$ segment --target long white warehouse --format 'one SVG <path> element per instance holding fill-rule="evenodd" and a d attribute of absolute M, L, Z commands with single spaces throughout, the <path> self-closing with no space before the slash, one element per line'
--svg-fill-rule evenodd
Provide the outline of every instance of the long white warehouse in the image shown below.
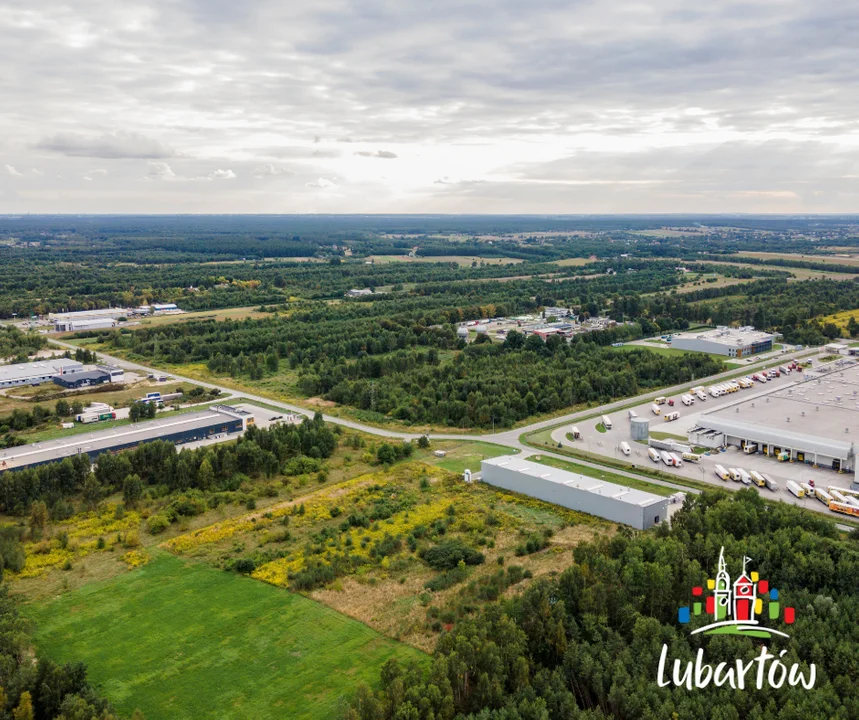
<path fill-rule="evenodd" d="M 64 358 L 55 358 L 31 362 L 0 366 L 0 388 L 24 385 L 36 385 L 46 382 L 50 382 L 56 375 L 73 373 L 83 371 L 83 366 L 80 362 Z"/>
<path fill-rule="evenodd" d="M 526 495 L 570 509 L 628 525 L 638 529 L 647 529 L 667 519 L 669 502 L 668 498 L 563 470 L 546 466 L 513 456 L 503 456 L 481 461 L 482 481 L 494 486 Z"/>

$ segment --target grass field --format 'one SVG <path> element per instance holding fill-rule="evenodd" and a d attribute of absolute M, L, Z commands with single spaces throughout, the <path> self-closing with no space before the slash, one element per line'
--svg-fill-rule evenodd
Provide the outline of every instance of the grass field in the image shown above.
<path fill-rule="evenodd" d="M 426 451 L 419 451 L 415 453 L 415 458 L 456 473 L 462 473 L 466 469 L 470 469 L 474 472 L 480 471 L 480 464 L 482 460 L 505 455 L 516 454 L 518 450 L 479 441 L 469 442 L 463 442 L 455 441 L 433 441 L 431 449 Z M 445 458 L 438 458 L 433 455 L 434 450 L 444 450 L 446 454 Z"/>
<path fill-rule="evenodd" d="M 473 262 L 482 263 L 486 265 L 497 265 L 518 264 L 523 262 L 523 259 L 504 257 L 500 258 L 494 257 L 489 258 L 474 256 L 426 256 L 412 257 L 401 255 L 375 255 L 367 258 L 373 260 L 375 264 L 385 264 L 393 262 L 426 263 L 455 263 L 461 266 L 470 266 Z"/>
<path fill-rule="evenodd" d="M 391 657 L 424 658 L 418 651 L 385 638 L 368 627 L 307 598 L 246 577 L 225 573 L 195 562 L 160 553 L 150 564 L 106 582 L 92 584 L 44 603 L 25 607 L 25 614 L 36 622 L 36 648 L 59 662 L 81 660 L 89 665 L 90 677 L 126 717 L 138 707 L 148 720 L 183 720 L 267 718 L 276 717 L 327 720 L 338 716 L 351 691 L 361 682 L 376 682 L 380 666 Z"/>
<path fill-rule="evenodd" d="M 854 255 L 849 256 L 815 255 L 808 255 L 784 253 L 757 252 L 755 251 L 741 251 L 737 254 L 744 257 L 751 257 L 766 260 L 778 259 L 781 260 L 802 260 L 822 264 L 859 265 L 859 258 Z M 849 248 L 854 254 L 857 248 Z"/>

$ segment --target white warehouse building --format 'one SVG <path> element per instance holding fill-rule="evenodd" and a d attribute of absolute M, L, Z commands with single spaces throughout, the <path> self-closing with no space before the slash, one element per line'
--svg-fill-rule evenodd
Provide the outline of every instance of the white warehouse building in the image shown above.
<path fill-rule="evenodd" d="M 752 327 L 743 327 L 736 329 L 720 326 L 715 329 L 702 331 L 695 331 L 673 334 L 670 347 L 682 350 L 703 352 L 739 358 L 752 356 L 772 350 L 776 335 L 756 330 Z"/>
<path fill-rule="evenodd" d="M 65 358 L 54 359 L 0 366 L 0 388 L 27 385 L 35 385 L 52 381 L 54 376 L 62 374 L 69 374 L 82 371 L 83 367 L 82 363 Z"/>
<path fill-rule="evenodd" d="M 669 502 L 668 498 L 563 470 L 546 466 L 513 456 L 502 456 L 493 459 L 483 460 L 481 464 L 482 481 L 490 485 L 519 493 L 571 509 L 643 530 L 658 524 L 667 519 Z"/>
<path fill-rule="evenodd" d="M 55 331 L 62 332 L 108 328 L 116 327 L 118 318 L 127 316 L 129 310 L 122 308 L 108 308 L 104 309 L 49 314 L 49 319 L 53 322 Z"/>

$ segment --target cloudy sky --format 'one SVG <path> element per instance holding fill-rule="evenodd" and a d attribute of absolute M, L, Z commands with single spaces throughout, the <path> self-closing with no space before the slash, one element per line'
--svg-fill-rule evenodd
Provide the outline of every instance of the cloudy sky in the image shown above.
<path fill-rule="evenodd" d="M 854 0 L 773 0 L 690 2 L 686 0 L 431 0 L 121 0 L 5 0 L 0 18 L 0 212 L 450 212 L 594 213 L 615 212 L 858 212 L 859 202 L 859 7 Z"/>

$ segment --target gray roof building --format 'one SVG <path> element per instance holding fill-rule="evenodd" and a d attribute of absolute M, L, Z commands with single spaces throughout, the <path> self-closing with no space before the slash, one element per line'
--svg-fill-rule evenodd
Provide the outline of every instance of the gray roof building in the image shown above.
<path fill-rule="evenodd" d="M 83 365 L 77 361 L 64 358 L 56 358 L 31 362 L 0 366 L 0 387 L 9 387 L 18 385 L 37 384 L 51 381 L 55 375 L 79 372 L 83 370 Z"/>
<path fill-rule="evenodd" d="M 494 486 L 513 491 L 551 503 L 640 529 L 646 529 L 667 519 L 669 502 L 668 498 L 583 475 L 539 464 L 514 456 L 503 456 L 482 461 L 481 466 L 482 481 Z"/>

